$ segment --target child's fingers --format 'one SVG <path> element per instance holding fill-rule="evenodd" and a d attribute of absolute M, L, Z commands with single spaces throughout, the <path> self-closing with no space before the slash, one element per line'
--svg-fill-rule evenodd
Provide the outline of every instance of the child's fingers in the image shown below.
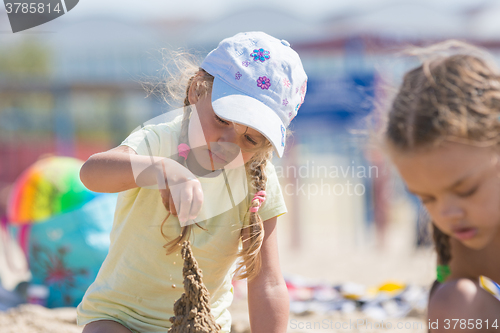
<path fill-rule="evenodd" d="M 176 207 L 173 200 L 170 190 L 167 188 L 168 189 L 163 189 L 159 190 L 161 196 L 162 202 L 168 212 L 169 211 L 172 215 L 176 216 L 177 214 Z"/>
<path fill-rule="evenodd" d="M 184 187 L 181 192 L 180 194 L 181 198 L 181 205 L 180 210 L 178 216 L 179 216 L 179 220 L 184 223 L 188 220 L 192 202 L 193 200 L 193 193 L 191 187 Z"/>
<path fill-rule="evenodd" d="M 177 216 L 177 211 L 176 206 L 173 199 L 172 195 L 169 195 L 168 199 L 169 201 L 169 210 L 172 215 Z"/>
<path fill-rule="evenodd" d="M 193 190 L 193 198 L 189 215 L 189 219 L 195 219 L 198 215 L 201 209 L 203 202 L 204 199 L 203 192 L 200 185 L 200 187 L 195 187 Z"/>

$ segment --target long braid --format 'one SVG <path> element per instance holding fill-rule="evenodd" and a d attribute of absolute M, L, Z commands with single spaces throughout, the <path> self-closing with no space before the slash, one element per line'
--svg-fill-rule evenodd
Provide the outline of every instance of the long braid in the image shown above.
<path fill-rule="evenodd" d="M 189 122 L 192 112 L 192 107 L 190 107 L 189 96 L 189 91 L 192 84 L 196 79 L 196 85 L 195 89 L 198 91 L 202 86 L 201 93 L 206 93 L 207 89 L 213 81 L 213 77 L 200 68 L 198 73 L 189 78 L 186 89 L 186 96 L 184 100 L 184 110 L 179 139 L 179 144 L 183 143 L 188 144 L 188 136 Z M 169 241 L 163 230 L 163 226 L 168 218 L 170 217 L 170 211 L 167 216 L 161 224 L 161 234 L 168 242 L 163 247 L 167 249 L 167 255 L 175 251 L 183 242 L 188 240 L 192 230 L 193 225 L 192 224 L 182 227 L 180 235 L 176 238 Z M 177 155 L 175 159 L 177 162 L 187 167 L 185 159 L 181 156 Z M 196 223 L 197 227 L 203 228 Z"/>
<path fill-rule="evenodd" d="M 432 223 L 433 233 L 433 240 L 435 245 L 435 249 L 438 257 L 437 276 L 436 280 L 432 284 L 429 294 L 429 300 L 437 289 L 439 285 L 445 281 L 447 276 L 450 274 L 449 263 L 451 259 L 451 250 L 450 237 L 437 228 L 434 223 Z"/>
<path fill-rule="evenodd" d="M 262 219 L 258 213 L 248 211 L 247 215 L 248 219 L 248 226 L 244 227 L 241 236 L 243 248 L 239 255 L 242 259 L 236 269 L 235 279 L 246 279 L 251 280 L 256 277 L 261 267 L 261 254 L 260 250 L 262 246 L 264 237 L 264 227 Z M 269 150 L 259 155 L 248 163 L 247 171 L 250 177 L 252 189 L 256 192 L 265 191 L 267 182 L 266 166 L 272 155 L 271 151 Z M 254 200 L 250 203 L 249 211 L 251 207 L 257 207 L 259 204 L 258 200 Z"/>

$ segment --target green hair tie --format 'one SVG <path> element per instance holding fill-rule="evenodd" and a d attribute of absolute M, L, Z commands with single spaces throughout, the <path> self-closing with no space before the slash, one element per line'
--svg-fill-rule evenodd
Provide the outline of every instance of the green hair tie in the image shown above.
<path fill-rule="evenodd" d="M 437 280 L 439 283 L 443 283 L 451 273 L 451 271 L 449 265 L 437 265 Z"/>

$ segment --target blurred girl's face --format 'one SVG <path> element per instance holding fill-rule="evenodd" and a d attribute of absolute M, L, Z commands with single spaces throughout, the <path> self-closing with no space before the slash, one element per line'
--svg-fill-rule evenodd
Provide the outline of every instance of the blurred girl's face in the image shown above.
<path fill-rule="evenodd" d="M 259 132 L 246 126 L 228 121 L 217 116 L 212 107 L 210 93 L 197 99 L 190 121 L 188 134 L 190 146 L 195 147 L 192 151 L 197 161 L 203 169 L 215 171 L 224 167 L 233 168 L 241 166 L 248 162 L 265 143 L 267 139 Z"/>
<path fill-rule="evenodd" d="M 391 148 L 389 153 L 407 186 L 408 190 L 418 196 L 422 201 L 436 226 L 444 233 L 456 239 L 466 246 L 472 249 L 481 249 L 494 241 L 500 241 L 500 165 L 497 153 L 491 148 L 481 148 L 463 144 L 450 142 L 445 142 L 437 147 L 424 151 L 405 153 L 397 152 Z"/>

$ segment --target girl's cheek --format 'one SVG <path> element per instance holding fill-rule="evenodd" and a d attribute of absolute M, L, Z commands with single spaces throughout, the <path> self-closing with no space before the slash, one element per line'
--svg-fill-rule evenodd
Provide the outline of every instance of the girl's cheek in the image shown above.
<path fill-rule="evenodd" d="M 207 145 L 207 142 L 204 133 L 204 129 L 201 124 L 200 120 L 197 114 L 194 111 L 189 122 L 188 135 L 189 139 L 189 143 L 191 147 L 202 147 Z"/>
<path fill-rule="evenodd" d="M 244 163 L 246 163 L 253 157 L 255 153 L 251 153 L 243 152 L 242 155 Z"/>

